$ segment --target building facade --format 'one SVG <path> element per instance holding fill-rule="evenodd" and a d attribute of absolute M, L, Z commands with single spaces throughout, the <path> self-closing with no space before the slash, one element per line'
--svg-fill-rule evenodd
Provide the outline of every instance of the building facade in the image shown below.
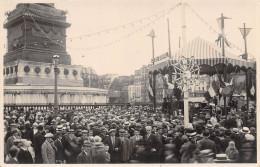
<path fill-rule="evenodd" d="M 95 70 L 90 67 L 86 68 L 87 67 L 83 67 L 82 71 L 83 81 L 83 86 L 86 87 L 98 88 L 98 76 Z"/>

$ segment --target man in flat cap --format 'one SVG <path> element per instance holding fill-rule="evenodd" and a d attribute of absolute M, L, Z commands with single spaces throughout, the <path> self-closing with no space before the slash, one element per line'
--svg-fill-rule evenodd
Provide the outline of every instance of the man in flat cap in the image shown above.
<path fill-rule="evenodd" d="M 129 161 L 131 150 L 130 144 L 130 140 L 129 139 L 125 137 L 126 130 L 122 128 L 119 131 L 119 136 L 121 143 L 121 148 L 120 152 L 121 156 L 120 160 L 121 158 L 121 163 L 127 163 Z"/>
<path fill-rule="evenodd" d="M 108 152 L 110 155 L 110 163 L 120 163 L 120 155 L 121 143 L 119 138 L 115 136 L 116 132 L 116 130 L 115 129 L 111 129 L 109 132 L 110 137 L 107 137 L 107 139 L 105 139 L 104 144 L 109 146 L 109 148 Z"/>
<path fill-rule="evenodd" d="M 82 148 L 82 152 L 77 156 L 77 164 L 91 164 L 92 162 L 92 155 L 91 151 L 92 143 L 90 141 L 86 140 L 84 140 Z"/>
<path fill-rule="evenodd" d="M 48 133 L 44 136 L 46 138 L 45 142 L 42 145 L 41 150 L 42 154 L 43 164 L 55 164 L 55 153 L 56 147 L 54 146 L 53 135 L 54 134 Z"/>
<path fill-rule="evenodd" d="M 14 140 L 18 139 L 22 139 L 21 138 L 19 135 L 19 134 L 18 130 L 14 129 L 10 132 L 12 132 L 12 136 L 10 136 L 7 140 L 7 151 L 8 153 L 10 149 L 14 144 Z"/>

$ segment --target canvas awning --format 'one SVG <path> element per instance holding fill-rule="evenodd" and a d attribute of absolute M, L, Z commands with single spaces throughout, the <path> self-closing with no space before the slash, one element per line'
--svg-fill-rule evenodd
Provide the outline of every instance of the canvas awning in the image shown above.
<path fill-rule="evenodd" d="M 172 54 L 172 58 L 151 66 L 150 65 L 149 72 L 160 71 L 164 71 L 170 68 L 170 66 L 176 63 L 182 55 L 183 57 L 189 58 L 193 56 L 196 63 L 201 66 L 201 73 L 205 73 L 207 72 L 214 73 L 217 69 L 220 74 L 223 70 L 224 65 L 228 65 L 228 70 L 229 72 L 236 71 L 245 70 L 248 68 L 252 68 L 254 67 L 256 62 L 252 61 L 247 61 L 233 54 L 228 51 L 225 51 L 225 57 L 222 56 L 222 52 L 220 47 L 217 46 L 198 37 L 192 41 L 182 48 L 176 51 Z"/>

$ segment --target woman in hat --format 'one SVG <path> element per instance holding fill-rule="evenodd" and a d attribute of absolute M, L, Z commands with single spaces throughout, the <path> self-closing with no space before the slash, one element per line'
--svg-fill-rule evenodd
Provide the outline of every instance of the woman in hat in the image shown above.
<path fill-rule="evenodd" d="M 228 157 L 230 160 L 237 160 L 239 155 L 239 153 L 235 146 L 235 142 L 231 141 L 230 140 L 229 145 L 226 150 L 225 153 Z"/>

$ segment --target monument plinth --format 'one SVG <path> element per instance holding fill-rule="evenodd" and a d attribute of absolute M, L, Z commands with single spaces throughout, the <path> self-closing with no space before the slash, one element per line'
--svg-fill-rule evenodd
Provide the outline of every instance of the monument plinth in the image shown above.
<path fill-rule="evenodd" d="M 106 91 L 101 89 L 95 89 L 95 92 L 90 88 L 83 87 L 83 78 L 84 74 L 83 67 L 79 65 L 71 65 L 71 58 L 66 49 L 66 29 L 71 26 L 66 20 L 66 16 L 67 12 L 62 10 L 56 9 L 52 3 L 48 4 L 36 3 L 32 4 L 26 3 L 22 4 L 18 4 L 14 10 L 7 13 L 7 20 L 4 24 L 4 26 L 7 30 L 7 52 L 4 56 L 4 68 L 5 100 L 5 104 L 20 104 L 22 99 L 27 104 L 31 104 L 30 100 L 26 100 L 22 97 L 34 98 L 35 94 L 39 94 L 39 104 L 49 103 L 48 94 L 53 94 L 54 90 L 54 74 L 53 55 L 59 55 L 60 58 L 58 67 L 59 71 L 58 78 L 58 86 L 64 88 L 59 90 L 59 104 L 68 103 L 106 103 Z M 73 98 L 67 94 L 69 92 L 73 92 Z M 98 96 L 97 98 L 88 98 L 91 96 Z M 39 86 L 44 90 L 39 92 Z M 84 99 L 77 102 L 77 99 Z M 61 95 L 66 96 L 64 99 Z"/>

